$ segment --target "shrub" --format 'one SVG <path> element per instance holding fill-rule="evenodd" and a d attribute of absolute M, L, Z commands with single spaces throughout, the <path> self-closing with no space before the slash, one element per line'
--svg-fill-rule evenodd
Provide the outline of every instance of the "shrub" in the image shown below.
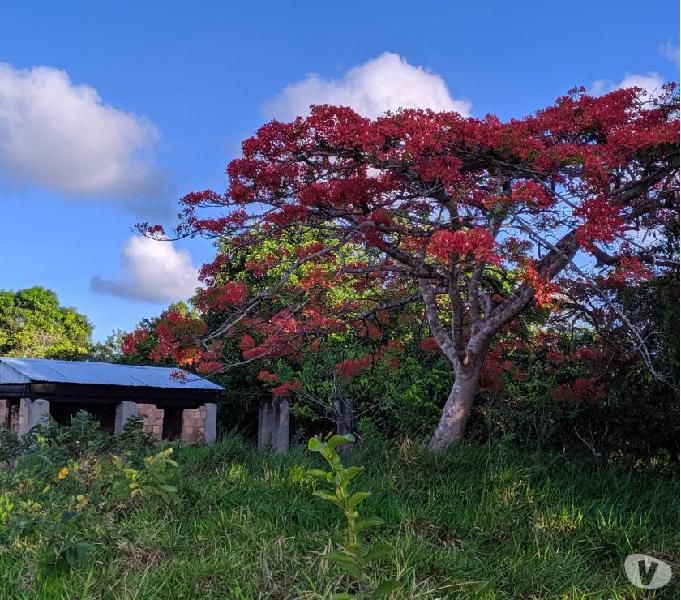
<path fill-rule="evenodd" d="M 361 589 L 366 583 L 366 568 L 372 562 L 388 555 L 392 549 L 383 544 L 365 544 L 364 533 L 370 528 L 382 524 L 382 520 L 375 517 L 361 517 L 357 506 L 370 496 L 370 492 L 362 491 L 352 492 L 350 488 L 352 480 L 363 471 L 363 467 L 355 466 L 345 467 L 336 449 L 355 440 L 352 434 L 344 435 L 329 435 L 324 442 L 317 438 L 310 438 L 308 445 L 309 450 L 320 453 L 330 467 L 329 471 L 318 469 L 310 469 L 306 472 L 316 480 L 331 486 L 331 492 L 324 490 L 315 490 L 314 495 L 335 504 L 344 514 L 346 521 L 345 540 L 339 549 L 325 554 L 325 559 L 336 563 L 354 579 Z M 382 597 L 396 587 L 396 582 L 384 581 L 372 592 L 372 597 Z M 348 593 L 334 595 L 336 599 L 354 597 Z"/>

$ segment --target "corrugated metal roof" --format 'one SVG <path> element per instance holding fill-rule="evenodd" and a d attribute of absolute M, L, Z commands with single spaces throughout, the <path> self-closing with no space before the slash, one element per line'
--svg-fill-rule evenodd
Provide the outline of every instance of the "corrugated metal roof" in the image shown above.
<path fill-rule="evenodd" d="M 196 375 L 188 373 L 186 379 L 179 379 L 171 375 L 182 370 L 174 368 L 126 365 L 101 362 L 85 362 L 44 359 L 0 357 L 0 384 L 11 384 L 35 382 L 77 384 L 106 385 L 184 389 L 199 389 L 222 390 L 222 387 Z"/>

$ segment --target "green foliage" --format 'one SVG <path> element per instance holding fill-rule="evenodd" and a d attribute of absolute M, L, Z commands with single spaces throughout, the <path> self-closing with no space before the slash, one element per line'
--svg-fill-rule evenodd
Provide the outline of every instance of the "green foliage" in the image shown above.
<path fill-rule="evenodd" d="M 388 556 L 391 552 L 391 548 L 384 544 L 367 545 L 364 541 L 364 534 L 369 528 L 383 524 L 382 520 L 375 517 L 362 517 L 359 512 L 358 506 L 371 495 L 368 491 L 351 491 L 350 487 L 353 479 L 365 470 L 358 466 L 345 467 L 336 449 L 344 444 L 356 441 L 352 434 L 338 435 L 330 435 L 323 441 L 317 438 L 311 438 L 308 443 L 308 450 L 319 453 L 328 463 L 330 470 L 310 469 L 306 473 L 315 479 L 330 486 L 333 493 L 325 490 L 314 490 L 314 495 L 335 504 L 344 514 L 346 521 L 346 539 L 340 549 L 325 554 L 326 560 L 336 563 L 361 585 L 367 580 L 366 568 L 371 562 Z M 379 584 L 371 595 L 372 599 L 382 597 L 397 587 L 397 582 L 385 581 Z M 355 597 L 347 593 L 334 595 L 336 599 Z"/>
<path fill-rule="evenodd" d="M 46 357 L 50 358 L 73 359 L 83 358 L 90 351 L 92 326 L 86 317 L 72 308 L 60 307 L 56 293 L 38 286 L 14 292 L 10 291 L 0 291 L 0 356 Z"/>
<path fill-rule="evenodd" d="M 149 451 L 155 446 L 156 442 L 152 435 L 143 429 L 144 423 L 144 418 L 140 415 L 131 415 L 126 421 L 121 432 L 114 437 L 107 438 L 111 443 L 109 451 L 115 454 L 126 453 L 132 456 L 136 456 Z"/>
<path fill-rule="evenodd" d="M 429 599 L 610 598 L 617 600 L 644 597 L 623 576 L 622 562 L 625 555 L 641 551 L 678 565 L 678 481 L 647 472 L 631 473 L 618 468 L 576 462 L 563 455 L 545 452 L 521 453 L 511 446 L 462 444 L 435 458 L 415 444 L 398 447 L 377 442 L 372 448 L 353 447 L 343 457 L 344 464 L 363 464 L 362 489 L 373 493 L 360 504 L 363 513 L 381 518 L 386 524 L 373 533 L 394 549 L 389 560 L 366 565 L 367 589 L 374 589 L 392 576 L 400 585 L 390 593 L 393 600 Z M 74 522 L 70 540 L 91 544 L 94 549 L 73 568 L 61 570 L 48 578 L 38 576 L 49 549 L 40 532 L 0 543 L 0 598 L 53 600 L 95 598 L 162 600 L 169 598 L 284 598 L 327 599 L 348 589 L 348 575 L 326 560 L 330 522 L 345 528 L 346 519 L 336 506 L 311 497 L 312 483 L 305 470 L 317 466 L 318 457 L 297 447 L 284 456 L 251 451 L 240 439 L 228 436 L 213 446 L 176 446 L 167 484 L 177 487 L 177 503 L 159 506 L 147 496 L 130 497 L 128 482 L 107 458 L 100 461 L 103 472 L 92 480 L 84 463 L 57 482 L 52 481 L 63 464 L 49 474 L 50 489 L 43 495 L 44 479 L 38 479 L 31 462 L 0 473 L 0 513 L 28 514 L 29 507 L 18 509 L 20 501 L 42 503 L 35 517 L 47 510 L 57 518 L 60 512 L 47 506 L 75 507 L 79 493 L 94 503 L 100 488 L 112 511 L 88 510 Z M 656 598 L 674 597 L 678 576 Z M 125 460 L 133 469 L 143 468 L 143 455 Z M 122 481 L 120 492 L 112 488 L 110 481 Z"/>
<path fill-rule="evenodd" d="M 28 451 L 23 460 L 42 462 L 48 471 L 59 465 L 64 463 L 71 459 L 77 459 L 85 455 L 97 456 L 104 452 L 111 439 L 101 428 L 100 423 L 85 410 L 80 410 L 72 416 L 69 425 L 62 426 L 51 418 L 45 423 L 34 427 L 24 438 L 24 442 Z"/>
<path fill-rule="evenodd" d="M 47 423 L 36 426 L 20 440 L 21 463 L 35 463 L 35 469 L 48 472 L 57 466 L 84 456 L 99 456 L 110 453 L 115 454 L 125 453 L 134 457 L 151 450 L 155 443 L 150 434 L 143 430 L 143 420 L 141 416 L 135 415 L 127 420 L 121 433 L 113 436 L 102 430 L 100 422 L 85 410 L 80 410 L 72 416 L 69 424 L 61 425 L 50 418 Z"/>
<path fill-rule="evenodd" d="M 120 329 L 116 329 L 102 342 L 93 343 L 89 353 L 88 360 L 104 362 L 118 363 L 123 361 L 122 344 L 127 333 Z"/>
<path fill-rule="evenodd" d="M 0 439 L 0 454 L 17 463 L 17 467 L 11 471 L 9 479 L 15 485 L 4 497 L 6 502 L 12 497 L 12 512 L 5 515 L 4 539 L 6 543 L 36 543 L 41 550 L 37 560 L 44 577 L 51 578 L 60 572 L 84 563 L 97 546 L 117 537 L 116 517 L 119 512 L 129 506 L 138 494 L 149 496 L 155 505 L 161 501 L 171 504 L 175 499 L 174 488 L 167 483 L 169 461 L 164 456 L 141 458 L 153 445 L 153 440 L 143 431 L 141 419 L 130 419 L 121 435 L 114 437 L 102 431 L 97 421 L 88 412 L 80 411 L 72 417 L 70 424 L 62 426 L 51 420 L 47 424 L 36 427 L 18 441 L 12 432 Z M 133 469 L 139 484 L 133 485 L 124 475 Z M 123 453 L 118 457 L 107 458 L 112 451 Z"/>
<path fill-rule="evenodd" d="M 19 457 L 26 448 L 15 432 L 10 429 L 3 424 L 0 424 L 0 469 L 3 465 L 7 465 Z"/>
<path fill-rule="evenodd" d="M 144 458 L 144 466 L 141 470 L 126 466 L 123 458 L 119 456 L 113 456 L 111 461 L 128 482 L 128 487 L 131 491 L 130 497 L 145 496 L 156 502 L 170 505 L 177 502 L 177 488 L 167 483 L 169 471 L 177 467 L 177 463 L 169 458 L 173 452 L 173 448 L 169 447 L 153 455 Z"/>
<path fill-rule="evenodd" d="M 525 449 L 540 449 L 567 452 L 588 461 L 615 462 L 647 468 L 652 464 L 668 470 L 678 470 L 679 402 L 674 380 L 670 377 L 665 381 L 656 380 L 640 359 L 619 357 L 615 351 L 607 366 L 608 372 L 606 396 L 595 401 L 555 398 L 553 393 L 557 386 L 593 375 L 587 363 L 567 361 L 559 364 L 547 360 L 545 349 L 533 344 L 529 335 L 526 343 L 508 357 L 514 368 L 524 373 L 523 377 L 507 376 L 501 390 L 484 389 L 479 393 L 468 428 L 468 437 L 479 442 L 503 439 Z M 586 328 L 573 328 L 558 337 L 561 352 L 567 355 L 577 352 L 581 348 L 598 348 L 593 331 Z M 678 341 L 672 341 L 671 336 L 658 338 L 650 335 L 651 347 L 660 367 L 678 362 Z M 651 310 L 647 316 L 663 329 Z M 661 315 L 668 311 L 659 309 Z"/>
<path fill-rule="evenodd" d="M 17 468 L 9 472 L 1 479 L 0 500 L 0 541 L 6 548 L 29 546 L 35 548 L 35 561 L 42 578 L 48 582 L 74 568 L 86 565 L 90 557 L 96 550 L 121 539 L 120 520 L 122 516 L 147 504 L 150 508 L 177 503 L 177 488 L 168 483 L 177 464 L 168 458 L 174 449 L 169 448 L 143 459 L 141 468 L 134 467 L 127 453 L 121 456 L 101 456 L 89 445 L 77 452 L 59 467 L 50 467 L 55 457 L 52 447 L 43 441 L 31 450 L 33 460 L 22 461 Z"/>

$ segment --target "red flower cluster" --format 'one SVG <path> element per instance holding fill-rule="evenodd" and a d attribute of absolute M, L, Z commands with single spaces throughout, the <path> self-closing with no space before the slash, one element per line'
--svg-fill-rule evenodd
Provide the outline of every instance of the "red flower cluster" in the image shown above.
<path fill-rule="evenodd" d="M 444 261 L 448 261 L 452 255 L 459 257 L 471 257 L 478 263 L 500 264 L 501 260 L 495 252 L 496 242 L 487 229 L 483 228 L 474 228 L 472 229 L 452 231 L 444 229 L 439 230 L 431 236 L 427 246 L 427 253 Z"/>
<path fill-rule="evenodd" d="M 439 352 L 440 348 L 436 340 L 432 337 L 422 339 L 419 346 L 422 351 L 427 352 Z"/>
<path fill-rule="evenodd" d="M 302 385 L 300 381 L 295 380 L 291 381 L 286 381 L 275 387 L 270 390 L 274 396 L 289 396 L 295 393 L 299 393 L 302 389 Z"/>
<path fill-rule="evenodd" d="M 144 329 L 138 329 L 127 335 L 123 339 L 121 347 L 123 354 L 130 355 L 137 353 L 141 344 L 147 340 L 149 336 L 149 332 Z"/>
<path fill-rule="evenodd" d="M 370 366 L 375 358 L 371 355 L 366 355 L 358 359 L 347 359 L 336 365 L 336 372 L 342 377 L 348 379 L 352 378 Z"/>
<path fill-rule="evenodd" d="M 554 283 L 542 278 L 532 263 L 528 261 L 521 272 L 520 279 L 529 285 L 534 290 L 534 296 L 538 306 L 545 308 L 550 308 L 555 296 L 559 291 L 559 287 Z"/>
<path fill-rule="evenodd" d="M 511 196 L 514 203 L 524 203 L 531 207 L 539 209 L 545 209 L 554 205 L 556 201 L 555 197 L 547 191 L 543 185 L 534 181 L 523 181 L 514 184 Z"/>
<path fill-rule="evenodd" d="M 582 247 L 588 250 L 593 249 L 594 242 L 610 243 L 623 233 L 624 220 L 619 207 L 610 203 L 604 198 L 588 199 L 578 208 L 574 212 L 575 216 L 583 219 L 584 223 L 577 228 L 577 237 Z"/>
<path fill-rule="evenodd" d="M 652 271 L 642 263 L 638 257 L 634 256 L 622 256 L 619 260 L 617 265 L 611 275 L 610 279 L 618 284 L 631 283 L 642 281 L 650 281 L 653 277 Z"/>
<path fill-rule="evenodd" d="M 562 384 L 552 391 L 551 396 L 553 400 L 592 404 L 596 404 L 601 400 L 607 396 L 607 389 L 594 378 L 577 378 L 572 384 Z"/>

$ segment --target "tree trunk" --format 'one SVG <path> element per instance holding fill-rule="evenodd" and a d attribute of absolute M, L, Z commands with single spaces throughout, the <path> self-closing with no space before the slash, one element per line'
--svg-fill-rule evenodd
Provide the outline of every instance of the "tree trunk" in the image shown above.
<path fill-rule="evenodd" d="M 341 396 L 337 399 L 335 409 L 336 433 L 340 435 L 344 435 L 352 432 L 354 425 L 354 412 L 353 399 L 348 397 Z"/>
<path fill-rule="evenodd" d="M 443 410 L 441 418 L 429 444 L 430 451 L 441 452 L 445 450 L 452 444 L 460 440 L 463 436 L 475 395 L 479 387 L 479 378 L 482 360 L 478 359 L 475 363 L 457 367 L 455 371 L 455 381 Z"/>
<path fill-rule="evenodd" d="M 334 417 L 336 428 L 336 433 L 339 435 L 344 435 L 352 432 L 354 427 L 354 403 L 352 398 L 351 398 L 342 395 L 337 398 L 334 410 Z M 341 454 L 345 454 L 350 448 L 346 445 L 342 445 L 337 448 L 337 451 Z"/>

